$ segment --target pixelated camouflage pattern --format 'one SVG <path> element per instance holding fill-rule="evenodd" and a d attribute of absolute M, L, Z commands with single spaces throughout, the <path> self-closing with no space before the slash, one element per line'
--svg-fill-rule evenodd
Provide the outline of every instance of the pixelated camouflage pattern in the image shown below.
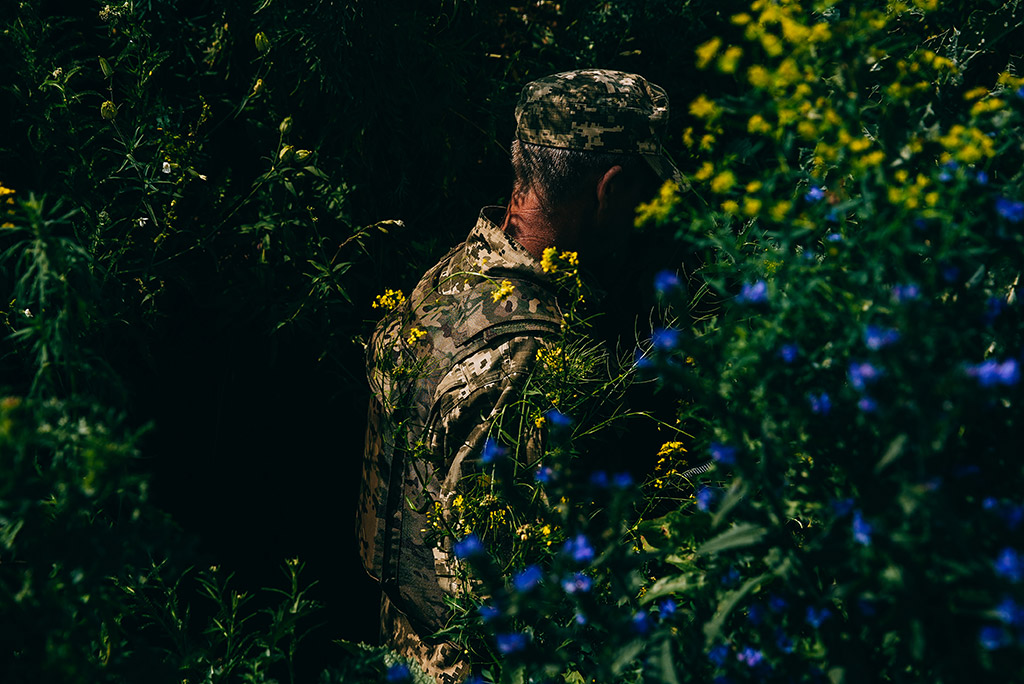
<path fill-rule="evenodd" d="M 635 74 L 601 69 L 586 69 L 555 74 L 532 82 L 525 86 L 516 109 L 517 137 L 524 142 L 554 147 L 610 153 L 658 155 L 662 153 L 661 134 L 667 126 L 669 107 L 668 98 L 664 89 Z"/>
<path fill-rule="evenodd" d="M 426 637 L 417 633 L 405 615 L 385 595 L 381 604 L 381 621 L 382 643 L 404 658 L 418 663 L 423 671 L 440 684 L 457 684 L 464 681 L 470 675 L 471 667 L 460 648 L 448 641 Z"/>
<path fill-rule="evenodd" d="M 449 616 L 444 595 L 462 591 L 448 539 L 439 544 L 429 538 L 426 513 L 436 500 L 447 511 L 463 476 L 473 471 L 494 418 L 519 399 L 519 384 L 533 368 L 545 338 L 558 334 L 562 321 L 553 284 L 536 259 L 497 228 L 493 209 L 483 211 L 470 236 L 424 275 L 404 306 L 381 321 L 368 346 L 368 374 L 372 393 L 358 515 L 358 537 L 363 564 L 420 635 L 428 635 L 443 627 Z M 496 303 L 492 295 L 503 279 L 515 284 L 512 294 Z M 426 333 L 418 339 L 411 337 L 414 329 Z"/>

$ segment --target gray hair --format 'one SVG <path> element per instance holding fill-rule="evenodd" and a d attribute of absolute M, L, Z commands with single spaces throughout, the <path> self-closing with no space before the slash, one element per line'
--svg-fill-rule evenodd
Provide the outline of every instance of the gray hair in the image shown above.
<path fill-rule="evenodd" d="M 558 148 L 528 143 L 514 139 L 511 146 L 511 159 L 514 175 L 513 191 L 517 194 L 532 190 L 537 193 L 544 211 L 549 213 L 556 207 L 583 191 L 590 178 L 616 165 L 623 166 L 623 171 L 631 175 L 651 170 L 641 156 L 632 154 L 616 154 Z"/>

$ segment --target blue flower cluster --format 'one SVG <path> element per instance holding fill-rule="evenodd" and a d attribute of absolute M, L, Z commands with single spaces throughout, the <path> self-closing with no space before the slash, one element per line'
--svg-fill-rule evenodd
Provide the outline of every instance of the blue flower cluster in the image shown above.
<path fill-rule="evenodd" d="M 741 291 L 736 297 L 735 301 L 738 303 L 755 304 L 763 303 L 768 300 L 767 283 L 763 280 L 759 280 L 752 283 L 747 283 L 742 286 Z"/>
<path fill-rule="evenodd" d="M 1016 224 L 1024 221 L 1024 202 L 1003 197 L 998 197 L 995 201 L 995 208 L 997 213 L 1011 223 Z"/>
<path fill-rule="evenodd" d="M 1020 371 L 1018 361 L 1012 358 L 1001 362 L 994 360 L 988 360 L 975 365 L 969 365 L 964 369 L 968 376 L 976 378 L 979 384 L 984 387 L 989 387 L 1000 385 L 1012 386 L 1018 383 L 1020 379 Z"/>
<path fill-rule="evenodd" d="M 729 446 L 716 442 L 711 442 L 709 449 L 711 457 L 715 462 L 725 466 L 734 465 L 736 462 L 737 451 L 735 447 Z"/>

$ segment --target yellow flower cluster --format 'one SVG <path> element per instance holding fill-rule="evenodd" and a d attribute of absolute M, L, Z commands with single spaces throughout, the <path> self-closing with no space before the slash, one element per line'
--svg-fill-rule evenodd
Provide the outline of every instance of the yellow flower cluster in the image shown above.
<path fill-rule="evenodd" d="M 427 335 L 426 331 L 415 327 L 411 329 L 407 338 L 407 342 L 410 346 L 415 344 L 421 339 Z"/>
<path fill-rule="evenodd" d="M 897 184 L 891 185 L 888 190 L 888 198 L 890 203 L 912 210 L 924 206 L 933 207 L 938 203 L 939 193 L 931 188 L 931 180 L 922 174 L 918 174 L 910 183 L 909 173 L 901 169 L 896 172 L 894 177 Z"/>
<path fill-rule="evenodd" d="M 514 291 L 514 287 L 511 281 L 507 280 L 502 280 L 498 287 L 492 292 L 492 300 L 496 303 L 501 302 L 508 298 Z"/>
<path fill-rule="evenodd" d="M 570 273 L 574 274 L 578 268 L 578 256 L 577 252 L 569 251 L 564 251 L 560 252 L 556 247 L 547 247 L 542 254 L 541 264 L 542 268 L 545 273 Z"/>
<path fill-rule="evenodd" d="M 12 207 L 15 202 L 14 198 L 15 190 L 6 187 L 0 184 L 0 199 L 6 207 L 6 211 L 5 212 L 8 216 L 14 213 Z M 8 221 L 0 224 L 0 228 L 13 228 L 14 224 Z"/>
<path fill-rule="evenodd" d="M 564 372 L 567 367 L 565 355 L 561 347 L 554 347 L 550 348 L 542 348 L 537 351 L 536 359 L 542 366 L 545 371 L 554 374 L 560 374 Z"/>
<path fill-rule="evenodd" d="M 967 127 L 958 124 L 951 127 L 947 134 L 939 137 L 938 141 L 946 151 L 943 157 L 943 162 L 953 159 L 965 164 L 973 164 L 995 155 L 995 146 L 992 139 L 976 127 Z"/>
<path fill-rule="evenodd" d="M 377 296 L 372 304 L 372 308 L 381 308 L 389 311 L 393 311 L 404 305 L 406 301 L 404 294 L 399 290 L 388 289 L 382 294 Z"/>
<path fill-rule="evenodd" d="M 669 179 L 661 186 L 658 196 L 654 198 L 648 203 L 642 203 L 637 207 L 634 225 L 639 227 L 649 222 L 659 223 L 665 221 L 678 200 L 679 185 Z"/>

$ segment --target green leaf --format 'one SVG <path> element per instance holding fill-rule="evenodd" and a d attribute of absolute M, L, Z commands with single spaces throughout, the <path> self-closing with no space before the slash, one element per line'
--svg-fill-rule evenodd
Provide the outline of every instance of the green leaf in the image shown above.
<path fill-rule="evenodd" d="M 659 579 L 644 595 L 640 600 L 642 604 L 648 604 L 655 600 L 664 596 L 679 593 L 685 591 L 688 587 L 693 586 L 688 575 L 676 575 L 678 576 L 667 577 Z"/>
<path fill-rule="evenodd" d="M 718 553 L 730 549 L 748 546 L 759 542 L 765 536 L 766 528 L 753 524 L 748 523 L 736 525 L 725 531 L 698 547 L 697 552 L 700 556 Z"/>
<path fill-rule="evenodd" d="M 674 665 L 672 655 L 671 641 L 667 638 L 662 641 L 659 658 L 661 674 L 661 680 L 666 684 L 679 684 L 679 680 Z"/>
<path fill-rule="evenodd" d="M 908 438 L 907 434 L 901 434 L 891 442 L 883 455 L 874 468 L 875 474 L 879 473 L 901 455 L 904 447 Z"/>
<path fill-rule="evenodd" d="M 704 627 L 707 646 L 711 645 L 721 633 L 726 620 L 738 603 L 767 576 L 767 573 L 747 580 L 740 588 L 729 593 L 719 605 L 718 609 L 713 617 Z"/>

